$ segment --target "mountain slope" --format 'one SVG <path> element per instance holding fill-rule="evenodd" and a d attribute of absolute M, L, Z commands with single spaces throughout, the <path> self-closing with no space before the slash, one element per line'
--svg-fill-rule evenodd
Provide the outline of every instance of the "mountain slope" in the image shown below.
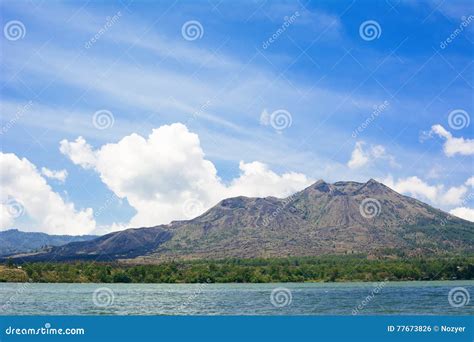
<path fill-rule="evenodd" d="M 399 251 L 409 254 L 419 253 L 474 252 L 474 224 L 450 215 L 412 198 L 401 195 L 380 183 L 370 179 L 367 183 L 347 182 L 327 183 L 320 181 L 285 199 L 278 199 L 273 197 L 259 198 L 236 197 L 224 200 L 197 218 L 187 221 L 177 221 L 170 224 L 151 228 L 131 229 L 114 233 L 86 242 L 78 242 L 55 248 L 51 252 L 35 255 L 35 259 L 53 258 L 58 259 L 96 258 L 134 258 L 140 261 L 152 261 L 176 258 L 190 259 L 199 258 L 303 256 L 342 253 L 391 253 Z"/>
<path fill-rule="evenodd" d="M 49 235 L 45 233 L 35 232 L 23 232 L 16 229 L 5 230 L 0 232 L 0 255 L 4 255 L 30 252 L 48 246 L 57 246 L 64 245 L 71 242 L 81 241 L 85 241 L 97 238 L 95 235 L 71 236 L 67 235 Z"/>
<path fill-rule="evenodd" d="M 208 257 L 267 257 L 293 255 L 311 255 L 360 252 L 371 253 L 385 249 L 399 249 L 408 253 L 413 252 L 417 249 L 434 252 L 461 250 L 472 250 L 474 245 L 474 224 L 454 217 L 419 201 L 399 194 L 379 182 L 372 180 L 364 184 L 353 182 L 339 182 L 330 184 L 320 181 L 286 199 L 266 198 L 250 198 L 240 197 L 224 200 L 199 217 L 183 224 L 175 233 L 172 239 L 161 245 L 153 256 L 159 258 L 167 256 Z"/>

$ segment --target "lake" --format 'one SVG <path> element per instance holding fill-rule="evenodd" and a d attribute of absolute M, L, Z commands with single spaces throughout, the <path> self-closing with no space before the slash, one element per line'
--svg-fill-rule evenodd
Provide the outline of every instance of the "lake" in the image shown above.
<path fill-rule="evenodd" d="M 470 300 L 469 296 L 474 296 L 474 281 L 436 281 L 434 282 L 391 282 L 369 283 L 292 283 L 270 284 L 60 284 L 0 283 L 0 315 L 7 315 L 248 315 L 399 315 L 403 314 L 454 315 L 474 315 L 474 299 Z"/>

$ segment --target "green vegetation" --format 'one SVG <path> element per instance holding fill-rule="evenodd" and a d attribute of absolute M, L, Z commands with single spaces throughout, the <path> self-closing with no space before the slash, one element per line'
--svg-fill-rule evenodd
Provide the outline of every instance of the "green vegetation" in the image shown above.
<path fill-rule="evenodd" d="M 362 255 L 354 256 L 297 257 L 268 259 L 240 259 L 175 261 L 158 264 L 132 265 L 117 263 L 76 262 L 72 263 L 33 263 L 23 264 L 21 270 L 12 265 L 0 267 L 0 281 L 17 281 L 19 272 L 24 272 L 24 277 L 34 282 L 64 282 L 68 283 L 87 282 L 120 283 L 196 283 L 209 282 L 214 283 L 243 282 L 317 282 L 340 281 L 429 280 L 474 279 L 474 256 L 454 257 L 372 259 Z M 12 278 L 12 272 L 5 271 L 14 268 L 16 276 Z"/>

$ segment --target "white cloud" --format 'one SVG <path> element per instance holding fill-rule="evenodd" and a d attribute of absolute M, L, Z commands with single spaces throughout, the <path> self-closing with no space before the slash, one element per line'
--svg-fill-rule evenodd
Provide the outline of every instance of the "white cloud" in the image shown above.
<path fill-rule="evenodd" d="M 249 163 L 245 163 L 241 161 L 238 166 L 242 172 L 240 176 L 231 183 L 227 190 L 227 197 L 242 195 L 252 197 L 263 197 L 267 196 L 284 197 L 288 196 L 313 183 L 304 174 L 292 172 L 279 175 L 269 169 L 267 165 L 256 161 Z"/>
<path fill-rule="evenodd" d="M 457 154 L 464 155 L 474 155 L 474 140 L 470 139 L 464 139 L 463 137 L 457 138 L 453 137 L 451 133 L 442 126 L 438 124 L 433 126 L 429 134 L 435 134 L 442 138 L 442 139 L 446 140 L 443 146 L 444 153 L 449 157 L 453 156 Z"/>
<path fill-rule="evenodd" d="M 241 162 L 239 166 L 242 173 L 227 186 L 221 180 L 213 163 L 206 159 L 197 135 L 188 131 L 185 125 L 177 123 L 170 125 L 165 125 L 153 130 L 151 134 L 146 138 L 136 134 L 127 135 L 118 142 L 104 145 L 95 151 L 82 139 L 75 142 L 62 141 L 60 147 L 62 152 L 70 157 L 75 164 L 88 168 L 92 166 L 90 162 L 94 160 L 94 168 L 108 188 L 121 198 L 126 198 L 128 202 L 137 212 L 128 226 L 148 226 L 165 223 L 175 220 L 189 218 L 184 204 L 193 201 L 198 204 L 199 210 L 193 213 L 197 215 L 214 205 L 220 200 L 232 196 L 242 195 L 249 196 L 286 196 L 312 183 L 304 174 L 290 173 L 279 175 L 268 169 L 266 165 L 259 162 L 247 163 Z M 95 158 L 82 158 L 91 155 Z"/>
<path fill-rule="evenodd" d="M 385 147 L 381 145 L 371 145 L 368 149 L 364 149 L 365 143 L 361 141 L 357 141 L 354 148 L 352 152 L 351 157 L 347 164 L 348 168 L 355 169 L 360 168 L 364 166 L 377 159 L 383 159 L 388 160 L 392 167 L 397 165 L 393 156 L 389 155 L 386 151 Z"/>
<path fill-rule="evenodd" d="M 469 186 L 474 187 L 474 176 L 470 177 L 465 183 L 465 185 Z"/>
<path fill-rule="evenodd" d="M 347 164 L 349 168 L 353 169 L 361 167 L 365 165 L 369 162 L 369 158 L 367 154 L 367 153 L 364 152 L 363 147 L 363 142 L 356 142 L 355 148 L 354 149 L 351 155 L 351 158 Z"/>
<path fill-rule="evenodd" d="M 60 143 L 60 152 L 66 155 L 76 164 L 86 169 L 89 169 L 94 167 L 96 163 L 96 157 L 93 151 L 91 145 L 87 144 L 84 138 L 80 136 L 74 142 L 70 142 L 66 140 L 62 140 Z"/>
<path fill-rule="evenodd" d="M 469 221 L 474 222 L 474 209 L 472 208 L 463 207 L 460 207 L 453 209 L 450 211 L 450 215 L 451 214 Z"/>
<path fill-rule="evenodd" d="M 436 185 L 430 185 L 425 182 L 416 176 L 409 177 L 395 181 L 392 176 L 388 176 L 386 179 L 382 180 L 383 183 L 398 192 L 409 195 L 424 201 L 428 201 L 434 204 L 446 206 L 458 205 L 462 203 L 464 197 L 467 192 L 467 187 L 463 185 L 456 187 L 452 187 L 446 190 L 444 185 L 440 184 Z"/>
<path fill-rule="evenodd" d="M 15 219 L 14 215 L 11 214 L 11 210 L 12 211 L 9 207 L 7 203 L 2 203 L 0 203 L 0 229 L 4 229 L 8 228 L 13 227 L 13 226 Z M 7 202 L 7 200 L 5 198 L 5 202 Z M 2 202 L 4 201 L 2 197 Z"/>
<path fill-rule="evenodd" d="M 33 164 L 26 159 L 19 159 L 15 154 L 7 153 L 0 153 L 0 167 L 2 171 L 0 180 L 0 184 L 2 189 L 1 208 L 2 217 L 1 222 L 1 229 L 12 228 L 16 220 L 25 216 L 33 222 L 25 226 L 24 230 L 31 231 L 40 231 L 48 233 L 77 235 L 88 233 L 95 228 L 92 209 L 76 210 L 73 204 L 63 200 L 60 195 L 54 192 Z M 24 215 L 15 215 L 20 212 Z M 12 203 L 18 207 L 12 207 Z"/>
<path fill-rule="evenodd" d="M 62 183 L 64 183 L 68 175 L 68 174 L 67 170 L 51 170 L 45 167 L 42 167 L 41 172 L 42 175 L 48 178 L 56 180 Z"/>

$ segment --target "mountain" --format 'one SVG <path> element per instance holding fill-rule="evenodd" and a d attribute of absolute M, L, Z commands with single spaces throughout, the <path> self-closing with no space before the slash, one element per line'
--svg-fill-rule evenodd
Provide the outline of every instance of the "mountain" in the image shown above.
<path fill-rule="evenodd" d="M 53 248 L 48 252 L 29 256 L 27 260 L 44 260 L 95 259 L 99 260 L 126 259 L 142 262 L 152 262 L 169 259 L 185 259 L 237 257 L 241 258 L 297 256 L 356 253 L 379 254 L 403 253 L 410 255 L 423 253 L 474 252 L 474 223 L 453 216 L 412 198 L 400 194 L 372 179 L 366 183 L 348 182 L 338 182 L 330 184 L 321 180 L 301 191 L 283 199 L 272 197 L 258 198 L 236 197 L 223 200 L 203 214 L 191 220 L 174 222 L 150 228 L 129 229 L 112 233 L 86 242 L 76 242 Z"/>
<path fill-rule="evenodd" d="M 4 231 L 0 231 L 0 255 L 5 255 L 31 252 L 48 246 L 58 246 L 77 241 L 85 241 L 97 238 L 95 235 L 71 236 L 67 235 L 50 235 L 38 232 L 23 232 L 16 229 L 11 229 Z"/>

